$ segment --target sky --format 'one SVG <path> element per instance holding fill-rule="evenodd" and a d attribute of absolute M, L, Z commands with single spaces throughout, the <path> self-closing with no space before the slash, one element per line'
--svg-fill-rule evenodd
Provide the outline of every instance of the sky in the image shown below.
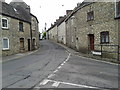
<path fill-rule="evenodd" d="M 84 0 L 23 0 L 26 4 L 30 5 L 31 9 L 31 13 L 33 14 L 38 18 L 39 22 L 39 30 L 41 33 L 44 29 L 45 25 L 46 22 L 47 26 L 46 24 L 47 29 L 50 28 L 52 22 L 52 25 L 56 20 L 57 18 L 58 20 L 59 16 L 64 16 L 66 14 L 66 10 L 73 10 L 77 5 L 77 3 L 79 3 L 83 1 Z M 9 3 L 13 0 L 5 0 L 6 3 Z"/>

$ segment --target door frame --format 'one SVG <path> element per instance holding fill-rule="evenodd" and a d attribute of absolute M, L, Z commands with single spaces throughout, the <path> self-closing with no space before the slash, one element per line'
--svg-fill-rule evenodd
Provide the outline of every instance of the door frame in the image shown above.
<path fill-rule="evenodd" d="M 31 42 L 30 41 L 32 40 L 28 39 L 28 51 L 32 50 L 31 49 Z"/>
<path fill-rule="evenodd" d="M 90 50 L 94 50 L 94 34 L 88 34 L 89 42 L 89 46 Z"/>

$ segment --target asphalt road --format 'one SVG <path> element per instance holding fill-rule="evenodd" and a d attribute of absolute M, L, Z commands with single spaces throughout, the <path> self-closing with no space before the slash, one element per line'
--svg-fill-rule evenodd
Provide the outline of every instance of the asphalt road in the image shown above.
<path fill-rule="evenodd" d="M 66 49 L 65 49 L 59 45 L 49 41 L 45 40 L 41 41 L 41 48 L 36 52 L 30 55 L 17 59 L 12 60 L 4 63 L 2 65 L 2 78 L 3 84 L 2 82 L 3 88 L 35 88 L 39 90 L 41 88 L 93 88 L 103 90 L 101 89 L 108 88 L 118 88 L 118 65 L 111 64 L 103 62 L 99 62 L 94 60 L 89 59 L 78 56 L 75 55 L 70 52 L 67 52 Z"/>

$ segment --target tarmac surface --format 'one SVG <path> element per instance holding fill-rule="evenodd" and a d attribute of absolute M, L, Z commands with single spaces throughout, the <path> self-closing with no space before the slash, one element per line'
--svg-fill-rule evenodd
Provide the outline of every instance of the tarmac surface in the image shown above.
<path fill-rule="evenodd" d="M 110 90 L 113 88 L 117 88 L 119 87 L 118 82 L 118 77 L 120 74 L 118 70 L 118 65 L 116 64 L 111 63 L 97 60 L 83 57 L 75 53 L 79 53 L 69 48 L 64 46 L 47 40 L 40 41 L 41 47 L 40 49 L 33 52 L 24 53 L 6 57 L 3 57 L 2 70 L 3 88 L 23 88 L 27 90 L 29 88 L 33 88 L 37 90 L 41 90 L 43 88 L 91 88 L 97 90 L 101 90 L 106 89 Z"/>

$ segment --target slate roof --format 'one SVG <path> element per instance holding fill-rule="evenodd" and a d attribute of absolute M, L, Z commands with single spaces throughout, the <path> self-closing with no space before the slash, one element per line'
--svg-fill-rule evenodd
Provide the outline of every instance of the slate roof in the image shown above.
<path fill-rule="evenodd" d="M 26 12 L 21 6 L 18 6 L 15 8 L 12 6 L 4 2 L 2 2 L 2 13 L 0 10 L 0 14 L 11 17 L 16 19 L 21 20 L 25 22 L 31 23 L 31 18 L 30 13 Z"/>
<path fill-rule="evenodd" d="M 75 13 L 79 10 L 86 6 L 90 5 L 91 4 L 96 2 L 85 2 L 83 1 L 80 5 L 74 8 L 74 10 L 70 13 L 72 14 L 69 14 L 65 20 L 66 21 Z"/>
<path fill-rule="evenodd" d="M 59 26 L 66 18 L 66 14 L 65 16 L 58 20 L 57 26 Z"/>

